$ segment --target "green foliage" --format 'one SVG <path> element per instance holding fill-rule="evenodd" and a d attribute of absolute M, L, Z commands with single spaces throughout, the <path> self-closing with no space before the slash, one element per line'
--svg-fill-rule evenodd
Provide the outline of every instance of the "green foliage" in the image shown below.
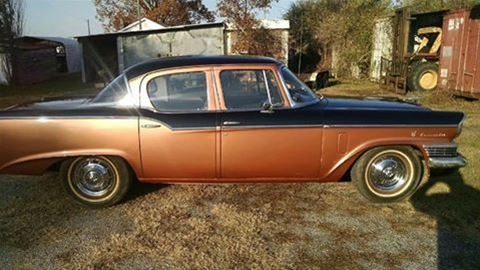
<path fill-rule="evenodd" d="M 396 7 L 404 7 L 409 6 L 413 11 L 418 12 L 428 12 L 438 10 L 452 9 L 469 8 L 476 4 L 480 3 L 480 1 L 476 0 L 404 0 L 396 3 Z"/>
<path fill-rule="evenodd" d="M 290 21 L 290 29 L 291 33 L 290 42 L 290 49 L 294 51 L 293 57 L 290 57 L 290 61 L 289 65 L 295 69 L 298 73 L 311 72 L 315 71 L 318 67 L 319 62 L 323 65 L 328 65 L 323 56 L 327 54 L 324 44 L 318 41 L 314 35 L 315 29 L 318 26 L 320 18 L 316 15 L 320 12 L 317 9 L 321 7 L 313 1 L 301 1 L 299 2 L 293 3 L 285 15 L 285 18 Z"/>
<path fill-rule="evenodd" d="M 330 62 L 335 61 L 336 73 L 341 76 L 348 77 L 352 74 L 352 66 L 360 67 L 360 74 L 367 74 L 370 58 L 371 44 L 373 28 L 375 20 L 386 15 L 390 12 L 390 1 L 386 0 L 305 0 L 292 5 L 286 14 L 286 18 L 291 20 L 293 33 L 292 34 L 293 46 L 298 54 L 312 53 L 315 49 L 322 59 L 320 67 L 330 66 Z M 336 59 L 329 58 L 330 52 L 335 49 Z M 305 48 L 303 44 L 301 44 L 307 42 L 310 44 L 315 43 L 319 45 L 310 45 Z M 299 42 L 301 38 L 304 42 Z M 306 55 L 307 60 L 310 55 Z"/>
<path fill-rule="evenodd" d="M 302 0 L 291 5 L 285 16 L 291 23 L 291 47 L 295 53 L 291 66 L 297 66 L 299 57 L 302 56 L 302 72 L 310 72 L 316 69 L 332 66 L 332 61 L 335 68 L 334 72 L 341 77 L 349 77 L 353 75 L 366 76 L 369 68 L 372 45 L 373 29 L 376 20 L 393 14 L 394 9 L 409 6 L 413 12 L 425 12 L 443 9 L 471 8 L 475 3 L 480 3 L 480 0 L 402 0 L 398 1 L 384 0 Z"/>

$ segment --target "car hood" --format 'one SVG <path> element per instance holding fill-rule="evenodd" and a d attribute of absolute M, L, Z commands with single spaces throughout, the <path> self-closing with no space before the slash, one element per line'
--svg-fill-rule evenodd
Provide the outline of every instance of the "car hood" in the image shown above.
<path fill-rule="evenodd" d="M 424 111 L 428 111 L 429 109 L 416 104 L 412 103 L 396 98 L 374 97 L 360 98 L 335 98 L 330 97 L 325 99 L 326 108 L 330 109 L 341 110 L 347 110 L 351 109 L 358 110 L 389 110 Z"/>
<path fill-rule="evenodd" d="M 432 110 L 421 106 L 397 99 L 387 98 L 365 98 L 361 99 L 349 98 L 337 98 L 329 97 L 323 99 L 315 105 L 303 108 L 306 116 L 310 115 L 310 112 L 314 111 L 323 120 L 322 124 L 332 126 L 389 126 L 393 125 L 397 126 L 401 125 L 414 126 L 430 126 L 434 125 L 439 126 L 457 126 L 464 118 L 463 112 L 441 111 Z"/>

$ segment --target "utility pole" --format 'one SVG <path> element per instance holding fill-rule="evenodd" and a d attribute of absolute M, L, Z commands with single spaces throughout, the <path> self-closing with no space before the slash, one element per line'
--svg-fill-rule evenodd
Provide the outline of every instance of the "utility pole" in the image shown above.
<path fill-rule="evenodd" d="M 142 30 L 142 24 L 140 14 L 140 0 L 137 0 L 137 17 L 139 25 L 139 30 Z"/>
<path fill-rule="evenodd" d="M 88 35 L 91 35 L 91 32 L 89 19 L 87 19 L 87 23 Z"/>

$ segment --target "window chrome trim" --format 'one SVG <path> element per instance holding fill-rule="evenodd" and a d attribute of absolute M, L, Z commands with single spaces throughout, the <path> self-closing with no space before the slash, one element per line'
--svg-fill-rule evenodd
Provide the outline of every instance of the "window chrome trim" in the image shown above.
<path fill-rule="evenodd" d="M 272 101 L 271 95 L 270 88 L 267 81 L 267 78 L 265 70 L 262 70 L 263 77 L 266 90 L 267 94 L 267 97 L 270 104 L 271 105 L 273 104 Z"/>
<path fill-rule="evenodd" d="M 208 104 L 210 104 L 208 77 L 206 72 L 203 70 L 199 71 L 186 71 L 175 73 L 167 73 L 158 75 L 153 77 L 149 79 L 145 83 L 145 93 L 147 98 L 148 96 L 148 100 L 155 112 L 159 113 L 168 112 L 174 113 L 183 111 L 191 113 L 199 112 L 200 113 L 209 111 Z M 201 73 L 204 75 L 205 83 L 205 91 L 207 98 L 207 108 L 200 110 L 160 110 L 156 107 L 152 101 L 152 99 L 148 89 L 148 84 L 149 86 L 150 82 L 160 77 L 176 75 L 183 74 L 188 74 L 190 73 Z"/>
<path fill-rule="evenodd" d="M 282 69 L 287 69 L 287 67 L 283 65 L 280 65 L 278 68 L 279 74 L 280 79 L 287 97 L 290 103 L 290 106 L 292 109 L 301 108 L 320 102 L 324 97 L 320 98 L 312 91 L 314 93 L 315 97 L 315 99 L 311 101 L 302 103 L 297 103 L 294 101 L 293 100 L 288 89 L 287 85 L 282 73 Z"/>
<path fill-rule="evenodd" d="M 290 104 L 290 108 L 297 108 L 296 105 L 297 105 L 293 100 L 288 90 L 288 88 L 284 78 L 283 79 L 283 75 L 281 71 L 281 70 L 286 67 L 283 66 L 279 66 L 278 69 L 279 75 L 281 82 L 282 85 L 285 93 Z"/>
<path fill-rule="evenodd" d="M 285 105 L 285 101 L 283 95 L 281 94 L 283 83 L 278 81 L 275 75 L 277 71 L 274 67 L 270 68 L 266 68 L 262 67 L 253 69 L 248 67 L 244 68 L 239 68 L 235 67 L 235 68 L 224 69 L 220 70 L 219 75 L 219 84 L 220 84 L 223 97 L 223 102 L 225 105 L 225 109 L 220 112 L 262 112 L 262 108 L 227 108 L 225 100 L 225 93 L 224 88 L 222 84 L 221 78 L 221 74 L 225 72 L 232 71 L 255 71 L 253 72 L 261 71 L 264 82 L 266 88 L 267 96 L 268 100 L 273 107 L 274 111 L 275 110 L 291 109 L 291 107 Z M 266 72 L 271 72 L 274 77 L 278 89 L 278 93 L 282 101 L 281 107 L 273 105 L 277 105 L 272 103 L 270 86 L 269 88 Z M 291 98 L 287 95 L 288 102 Z M 281 76 L 278 77 L 282 80 Z"/>

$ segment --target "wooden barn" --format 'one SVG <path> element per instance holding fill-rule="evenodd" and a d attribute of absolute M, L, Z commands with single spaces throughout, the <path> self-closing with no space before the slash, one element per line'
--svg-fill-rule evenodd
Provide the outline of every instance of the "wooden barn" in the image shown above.
<path fill-rule="evenodd" d="M 11 73 L 12 80 L 15 84 L 26 85 L 44 81 L 63 73 L 71 73 L 80 71 L 80 64 L 78 47 L 78 43 L 74 39 L 58 38 L 51 38 L 29 37 L 25 36 L 15 40 L 15 52 L 12 56 L 12 70 L 8 73 Z M 6 74 L 0 74 L 0 77 L 5 84 L 10 75 Z M 4 54 L 1 61 L 5 61 L 6 56 Z"/>

